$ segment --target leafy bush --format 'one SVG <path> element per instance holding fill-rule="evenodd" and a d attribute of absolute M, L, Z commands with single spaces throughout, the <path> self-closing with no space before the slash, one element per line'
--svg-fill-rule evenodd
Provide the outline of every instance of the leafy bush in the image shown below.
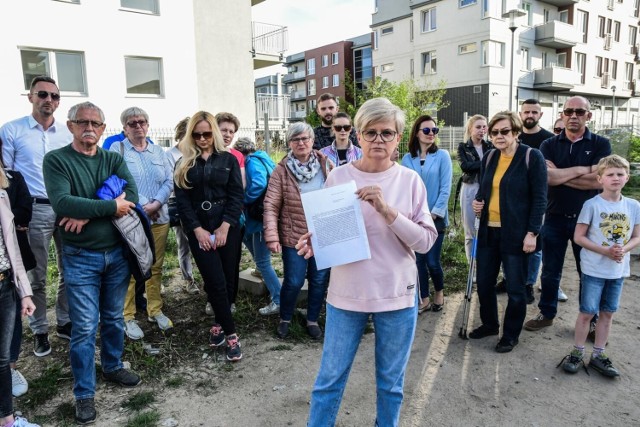
<path fill-rule="evenodd" d="M 632 162 L 640 162 L 640 137 L 636 136 L 632 136 L 630 139 L 629 147 L 628 152 L 628 160 Z"/>

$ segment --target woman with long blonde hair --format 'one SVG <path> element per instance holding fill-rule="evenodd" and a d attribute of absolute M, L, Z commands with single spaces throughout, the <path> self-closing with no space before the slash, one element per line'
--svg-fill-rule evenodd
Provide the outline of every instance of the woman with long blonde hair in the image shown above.
<path fill-rule="evenodd" d="M 234 156 L 225 150 L 222 137 L 217 125 L 215 116 L 205 111 L 200 111 L 192 115 L 187 126 L 187 131 L 182 143 L 183 156 L 176 165 L 174 177 L 174 190 L 183 229 L 187 236 L 190 248 L 203 279 L 204 287 L 216 318 L 216 323 L 211 327 L 209 342 L 211 347 L 216 348 L 227 342 L 227 360 L 237 361 L 243 358 L 231 309 L 227 286 L 230 264 L 236 257 L 234 248 L 227 243 L 240 240 L 240 219 L 243 197 L 243 189 L 239 165 Z"/>

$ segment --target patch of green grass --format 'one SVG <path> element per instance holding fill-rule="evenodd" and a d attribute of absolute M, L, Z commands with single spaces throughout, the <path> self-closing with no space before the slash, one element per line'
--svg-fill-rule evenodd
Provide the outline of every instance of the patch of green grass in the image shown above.
<path fill-rule="evenodd" d="M 293 349 L 293 346 L 288 344 L 278 344 L 280 345 L 273 346 L 269 348 L 269 351 L 288 351 Z"/>
<path fill-rule="evenodd" d="M 59 423 L 59 427 L 66 426 L 71 426 L 75 425 L 75 408 L 74 403 L 66 402 L 61 404 L 55 409 L 54 414 Z"/>
<path fill-rule="evenodd" d="M 150 411 L 139 413 L 134 416 L 127 421 L 126 427 L 153 427 L 157 426 L 160 420 L 161 416 L 159 412 L 155 409 Z"/>
<path fill-rule="evenodd" d="M 155 392 L 151 391 L 144 391 L 131 396 L 123 402 L 121 406 L 126 409 L 134 411 L 140 411 L 149 406 L 151 403 L 155 402 Z"/>
<path fill-rule="evenodd" d="M 135 341 L 125 340 L 124 354 L 123 359 L 130 362 L 134 370 L 144 372 L 146 377 L 157 378 L 164 372 L 162 365 L 161 357 L 150 355 L 144 350 L 142 341 Z M 161 354 L 162 352 L 162 346 L 161 348 Z"/>
<path fill-rule="evenodd" d="M 170 388 L 177 388 L 184 384 L 186 382 L 185 381 L 184 377 L 179 376 L 173 377 L 172 377 L 166 380 L 164 385 Z"/>
<path fill-rule="evenodd" d="M 68 369 L 64 369 L 61 363 L 55 362 L 46 366 L 39 377 L 31 380 L 29 384 L 29 392 L 26 399 L 23 403 L 24 408 L 34 409 L 47 402 L 59 394 L 60 381 L 63 379 L 71 380 L 71 375 Z"/>

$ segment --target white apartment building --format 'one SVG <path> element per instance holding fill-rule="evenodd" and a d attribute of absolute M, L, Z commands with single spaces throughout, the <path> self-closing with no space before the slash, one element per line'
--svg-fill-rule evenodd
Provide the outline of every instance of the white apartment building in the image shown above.
<path fill-rule="evenodd" d="M 540 123 L 547 128 L 551 127 L 568 95 L 583 95 L 591 101 L 593 113 L 591 127 L 597 129 L 627 125 L 640 125 L 639 100 L 640 88 L 636 89 L 640 59 L 638 52 L 639 0 L 375 0 L 376 6 L 372 24 L 374 34 L 373 63 L 377 76 L 394 81 L 412 78 L 419 82 L 446 81 L 448 107 L 438 112 L 438 117 L 450 125 L 462 126 L 466 116 L 478 113 L 490 116 L 509 107 L 510 91 L 514 110 L 525 99 L 536 98 L 541 101 L 545 115 Z M 513 45 L 508 12 L 516 10 L 522 15 L 514 20 Z"/>
<path fill-rule="evenodd" d="M 287 44 L 286 27 L 252 22 L 251 7 L 265 0 L 76 0 L 31 0 L 0 3 L 0 14 L 3 18 L 2 36 L 0 40 L 0 61 L 2 68 L 0 91 L 5 95 L 0 107 L 0 124 L 32 112 L 26 96 L 32 76 L 46 74 L 57 80 L 62 97 L 55 119 L 65 120 L 68 109 L 74 104 L 89 100 L 104 109 L 108 130 L 112 132 L 121 128 L 119 114 L 127 107 L 138 106 L 149 112 L 151 129 L 172 129 L 179 120 L 199 110 L 231 112 L 238 116 L 242 126 L 255 126 L 254 69 L 281 63 Z"/>

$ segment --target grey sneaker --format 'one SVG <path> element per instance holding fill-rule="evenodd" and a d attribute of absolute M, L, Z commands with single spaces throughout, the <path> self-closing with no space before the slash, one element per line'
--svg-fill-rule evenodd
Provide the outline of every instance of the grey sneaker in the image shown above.
<path fill-rule="evenodd" d="M 272 301 L 269 305 L 259 309 L 259 314 L 266 316 L 275 314 L 279 314 L 280 306 Z"/>
<path fill-rule="evenodd" d="M 76 408 L 75 419 L 77 424 L 81 425 L 85 425 L 94 423 L 96 419 L 97 414 L 95 409 L 94 398 L 88 398 L 86 399 L 80 399 L 76 401 Z"/>
<path fill-rule="evenodd" d="M 132 319 L 132 320 L 125 321 L 125 334 L 132 340 L 139 340 L 143 338 L 144 334 L 137 322 L 137 321 Z"/>
<path fill-rule="evenodd" d="M 167 333 L 173 329 L 173 324 L 171 320 L 165 315 L 161 312 L 160 313 L 152 317 L 148 317 L 149 322 L 157 323 L 158 326 L 163 333 Z"/>
<path fill-rule="evenodd" d="M 135 387 L 141 383 L 141 377 L 129 369 L 121 368 L 115 371 L 107 373 L 103 372 L 103 379 L 109 382 L 115 383 L 121 386 L 126 387 Z"/>
<path fill-rule="evenodd" d="M 562 360 L 558 366 L 562 365 L 563 370 L 569 373 L 576 374 L 581 367 L 586 370 L 585 364 L 583 359 L 584 353 L 579 350 L 574 348 L 569 355 L 565 356 Z"/>
<path fill-rule="evenodd" d="M 603 375 L 607 377 L 616 377 L 620 375 L 618 370 L 613 366 L 611 361 L 603 352 L 599 356 L 590 358 L 589 367 L 594 369 Z"/>
<path fill-rule="evenodd" d="M 11 368 L 12 390 L 12 395 L 15 397 L 19 397 L 27 393 L 28 389 L 28 384 L 24 376 L 16 369 Z"/>

